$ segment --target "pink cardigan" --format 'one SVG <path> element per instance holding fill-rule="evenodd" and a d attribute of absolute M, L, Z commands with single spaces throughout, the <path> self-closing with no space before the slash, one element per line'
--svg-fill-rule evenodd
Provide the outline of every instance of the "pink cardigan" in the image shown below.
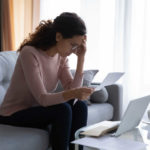
<path fill-rule="evenodd" d="M 62 95 L 63 91 L 62 92 L 54 93 L 55 88 L 57 87 L 58 81 L 59 80 L 60 80 L 65 90 L 67 89 L 79 87 L 81 86 L 83 75 L 80 75 L 76 74 L 74 78 L 74 80 L 69 70 L 68 61 L 69 60 L 65 57 L 61 57 L 58 53 L 53 57 L 48 56 L 45 52 L 39 49 L 40 50 L 38 50 L 31 46 L 25 46 L 20 53 L 16 63 L 15 69 L 8 89 L 4 98 L 3 102 L 0 107 L 0 115 L 7 116 L 8 116 L 20 110 L 27 109 L 27 108 L 40 105 L 46 107 L 44 106 L 49 106 L 62 103 L 65 102 L 65 101 Z"/>

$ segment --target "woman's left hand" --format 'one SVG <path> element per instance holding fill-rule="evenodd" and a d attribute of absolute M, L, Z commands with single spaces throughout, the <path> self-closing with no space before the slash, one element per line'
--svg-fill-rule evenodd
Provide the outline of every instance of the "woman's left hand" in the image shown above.
<path fill-rule="evenodd" d="M 84 40 L 83 38 L 83 40 L 82 44 L 78 47 L 74 53 L 79 57 L 81 57 L 85 56 L 86 50 L 86 35 Z"/>

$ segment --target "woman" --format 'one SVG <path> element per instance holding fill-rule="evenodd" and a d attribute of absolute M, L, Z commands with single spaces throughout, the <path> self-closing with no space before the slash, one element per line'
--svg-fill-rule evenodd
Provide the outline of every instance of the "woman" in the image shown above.
<path fill-rule="evenodd" d="M 49 20 L 47 21 L 42 21 L 36 29 L 34 33 L 30 34 L 28 39 L 25 39 L 18 50 L 20 53 L 15 68 L 10 85 L 4 98 L 4 100 L 0 108 L 0 123 L 18 126 L 37 128 L 45 129 L 50 123 L 52 126 L 52 146 L 53 150 L 67 150 L 68 146 L 70 150 L 74 150 L 74 145 L 70 144 L 70 141 L 74 140 L 74 134 L 76 130 L 86 125 L 87 117 L 87 107 L 83 101 L 88 98 L 93 91 L 93 88 L 81 87 L 82 83 L 84 58 L 86 51 L 86 28 L 82 19 L 74 13 L 70 13 L 66 12 L 55 18 L 53 22 Z M 77 65 L 74 79 L 69 70 L 67 56 L 71 55 L 73 52 L 77 57 Z M 59 80 L 61 81 L 64 91 L 56 93 L 54 91 Z M 80 99 L 73 105 L 75 98 Z"/>

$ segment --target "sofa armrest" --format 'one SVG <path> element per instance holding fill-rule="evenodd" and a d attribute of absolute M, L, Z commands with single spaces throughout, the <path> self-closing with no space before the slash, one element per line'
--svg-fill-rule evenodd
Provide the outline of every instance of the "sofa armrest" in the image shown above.
<path fill-rule="evenodd" d="M 111 84 L 113 85 L 106 86 L 106 87 L 108 94 L 108 100 L 107 102 L 111 104 L 113 106 L 114 110 L 114 114 L 112 120 L 116 121 L 121 119 L 122 113 L 123 97 L 123 90 L 122 85 L 118 84 Z M 101 84 L 98 82 L 92 82 L 91 85 L 92 87 L 96 87 L 97 86 Z"/>
<path fill-rule="evenodd" d="M 108 99 L 108 103 L 112 104 L 114 108 L 114 114 L 112 120 L 120 120 L 122 115 L 122 111 L 123 99 L 123 90 L 122 85 L 118 84 L 112 84 L 114 85 L 106 86 L 106 88 L 108 92 L 108 96 L 109 94 Z"/>

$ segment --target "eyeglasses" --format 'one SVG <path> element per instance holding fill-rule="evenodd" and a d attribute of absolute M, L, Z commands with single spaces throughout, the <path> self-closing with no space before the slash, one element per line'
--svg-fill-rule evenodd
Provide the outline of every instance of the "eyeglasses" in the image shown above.
<path fill-rule="evenodd" d="M 73 51 L 77 49 L 79 46 L 77 44 L 76 46 L 72 46 L 71 50 Z"/>
<path fill-rule="evenodd" d="M 71 50 L 74 51 L 78 48 L 79 48 L 79 45 L 77 45 L 71 44 L 72 47 Z"/>

